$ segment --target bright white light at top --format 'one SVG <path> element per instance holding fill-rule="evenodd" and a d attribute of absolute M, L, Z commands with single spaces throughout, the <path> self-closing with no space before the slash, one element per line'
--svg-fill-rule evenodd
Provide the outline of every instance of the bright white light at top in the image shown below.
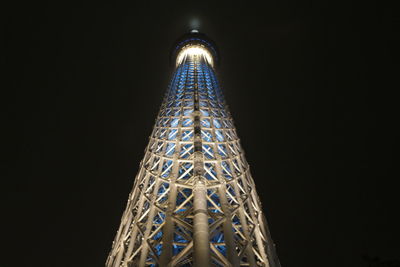
<path fill-rule="evenodd" d="M 200 56 L 204 57 L 211 66 L 213 66 L 213 59 L 211 54 L 208 50 L 201 46 L 197 45 L 192 45 L 184 48 L 180 51 L 177 57 L 176 64 L 178 65 L 188 56 Z"/>

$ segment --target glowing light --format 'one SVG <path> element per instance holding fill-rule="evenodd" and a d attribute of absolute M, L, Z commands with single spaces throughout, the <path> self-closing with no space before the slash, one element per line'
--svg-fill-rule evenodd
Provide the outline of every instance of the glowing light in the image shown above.
<path fill-rule="evenodd" d="M 199 29 L 200 25 L 200 19 L 198 18 L 192 18 L 189 23 L 190 24 L 190 28 L 195 29 Z"/>
<path fill-rule="evenodd" d="M 213 58 L 211 54 L 207 49 L 202 46 L 196 45 L 191 45 L 186 47 L 185 47 L 178 53 L 176 64 L 179 65 L 186 57 L 197 56 L 204 57 L 211 66 L 213 66 Z"/>

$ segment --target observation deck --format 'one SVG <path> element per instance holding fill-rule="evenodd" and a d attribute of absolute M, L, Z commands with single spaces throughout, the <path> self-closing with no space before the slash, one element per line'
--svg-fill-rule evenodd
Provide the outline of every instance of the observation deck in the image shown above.
<path fill-rule="evenodd" d="M 175 42 L 171 51 L 170 60 L 177 65 L 181 64 L 183 58 L 187 55 L 203 55 L 206 59 L 209 64 L 213 67 L 217 66 L 219 64 L 220 56 L 215 42 L 206 35 L 201 33 L 197 30 L 192 30 L 181 37 Z"/>

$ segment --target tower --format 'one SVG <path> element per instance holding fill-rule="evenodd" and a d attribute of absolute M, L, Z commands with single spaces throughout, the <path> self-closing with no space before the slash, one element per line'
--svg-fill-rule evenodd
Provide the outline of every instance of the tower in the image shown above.
<path fill-rule="evenodd" d="M 215 71 L 219 56 L 214 42 L 195 29 L 177 41 L 171 54 L 175 69 L 168 89 L 162 104 L 152 133 L 137 175 L 118 231 L 106 263 L 106 267 L 145 266 L 261 266 L 280 267 L 251 174 L 242 149 L 230 114 L 222 94 Z"/>

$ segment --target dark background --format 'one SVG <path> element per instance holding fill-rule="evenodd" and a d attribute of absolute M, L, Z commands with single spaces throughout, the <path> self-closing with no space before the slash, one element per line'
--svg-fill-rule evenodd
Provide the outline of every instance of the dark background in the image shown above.
<path fill-rule="evenodd" d="M 4 9 L 5 61 L 7 86 L 2 87 L 5 112 L 1 131 L 7 135 L 3 139 L 2 188 L 1 237 L 3 248 L 0 266 L 103 266 L 115 234 L 172 70 L 168 56 L 172 43 L 195 23 L 219 45 L 222 60 L 219 69 L 220 79 L 250 164 L 277 249 L 283 267 L 348 267 L 368 266 L 368 258 L 379 257 L 384 260 L 400 259 L 399 194 L 398 172 L 394 161 L 398 103 L 393 93 L 398 89 L 398 66 L 394 54 L 399 35 L 394 33 L 399 20 L 393 7 L 375 2 L 301 1 L 282 0 L 252 3 L 168 1 L 148 3 L 106 4 L 99 3 L 74 5 L 66 3 L 18 2 Z"/>

